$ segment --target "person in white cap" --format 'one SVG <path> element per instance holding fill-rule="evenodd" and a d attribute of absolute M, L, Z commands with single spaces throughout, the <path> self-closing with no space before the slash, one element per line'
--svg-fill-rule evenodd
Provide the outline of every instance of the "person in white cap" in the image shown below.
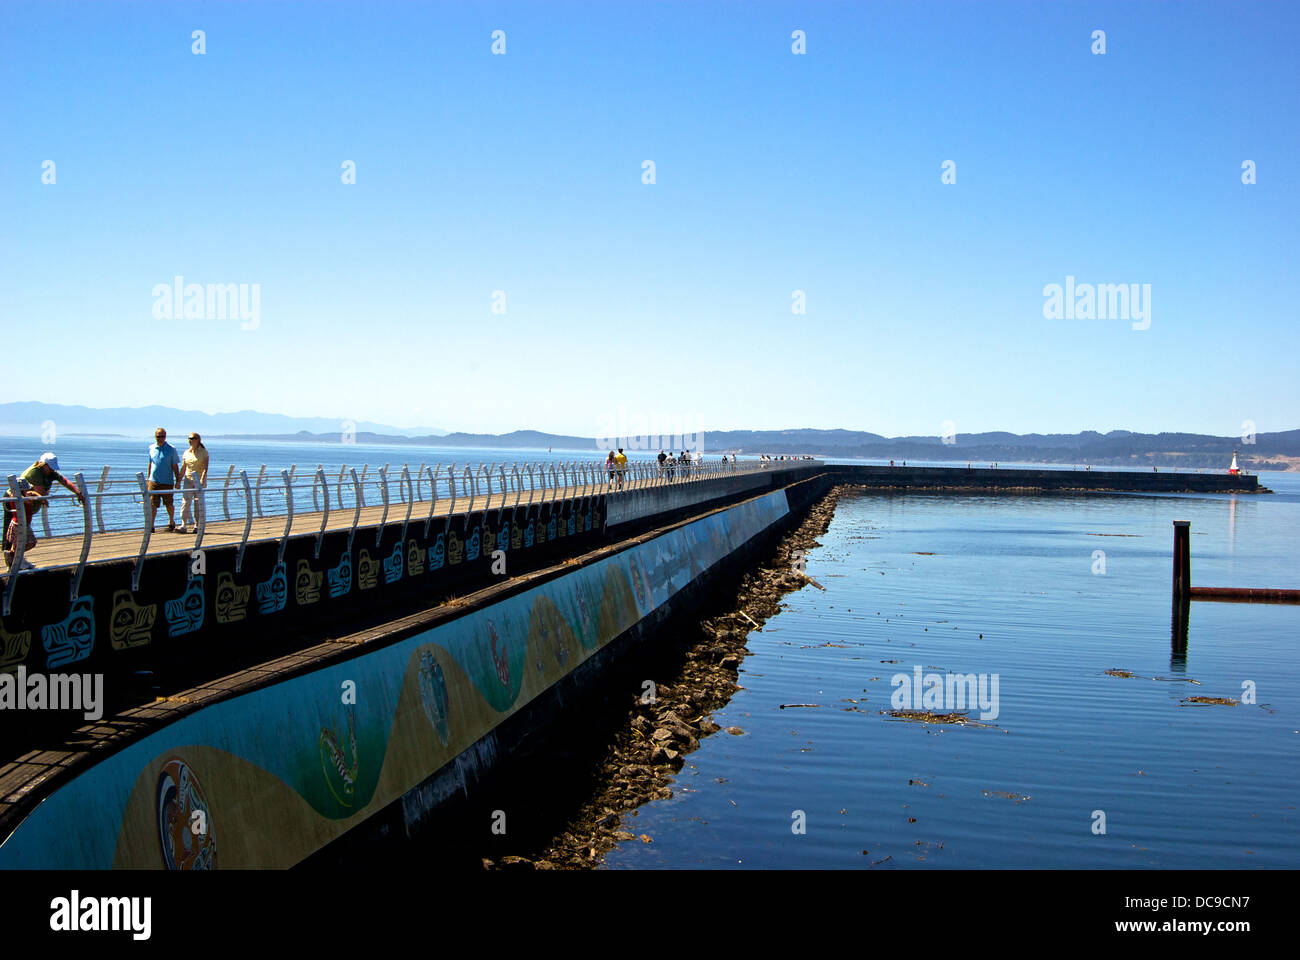
<path fill-rule="evenodd" d="M 9 498 L 23 497 L 26 516 L 26 541 L 23 552 L 31 551 L 36 544 L 32 522 L 33 518 L 47 502 L 44 498 L 48 496 L 51 485 L 57 481 L 73 493 L 81 503 L 82 495 L 78 488 L 61 474 L 56 456 L 51 452 L 46 452 L 17 479 L 18 492 L 7 489 L 4 495 Z M 7 501 L 4 505 L 4 557 L 7 566 L 12 565 L 18 532 L 17 515 L 14 504 Z"/>

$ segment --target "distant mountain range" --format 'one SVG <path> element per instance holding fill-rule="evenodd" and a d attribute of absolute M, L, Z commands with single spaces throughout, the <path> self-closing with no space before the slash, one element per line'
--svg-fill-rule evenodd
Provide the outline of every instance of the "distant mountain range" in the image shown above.
<path fill-rule="evenodd" d="M 170 435 L 181 435 L 193 429 L 204 436 L 235 433 L 260 435 L 294 433 L 301 431 L 341 433 L 346 421 L 334 418 L 303 418 L 248 410 L 230 413 L 211 414 L 162 406 L 104 409 L 35 402 L 11 402 L 0 404 L 0 434 L 16 436 L 41 435 L 47 421 L 53 423 L 57 434 L 114 434 L 150 438 L 155 427 L 161 425 L 168 429 Z M 366 421 L 359 421 L 351 426 L 356 430 L 406 437 L 446 434 L 445 430 L 429 427 L 403 428 Z"/>
<path fill-rule="evenodd" d="M 869 431 L 802 429 L 770 431 L 719 431 L 704 433 L 700 444 L 706 453 L 733 451 L 749 454 L 810 454 L 828 458 L 1020 462 L 1201 468 L 1226 468 L 1235 449 L 1243 469 L 1300 469 L 1300 430 L 1257 434 L 1249 444 L 1242 438 L 1183 433 L 1146 434 L 1123 431 L 1017 435 L 1005 431 L 954 435 L 949 443 L 937 436 L 908 436 L 889 438 Z M 236 439 L 289 442 L 342 443 L 346 428 L 356 430 L 348 438 L 360 443 L 423 445 L 456 448 L 553 449 L 557 451 L 595 451 L 595 439 L 524 430 L 501 434 L 450 433 L 429 428 L 405 429 L 362 421 L 351 424 L 329 418 L 297 418 L 251 411 L 211 415 L 161 406 L 104 410 L 62 405 L 26 402 L 0 404 L 0 435 L 39 436 L 46 421 L 52 421 L 61 435 L 84 433 L 114 433 L 148 439 L 158 423 L 168 427 L 176 436 L 192 429 L 204 434 L 205 439 Z M 644 449 L 633 437 L 622 441 L 629 450 Z"/>
<path fill-rule="evenodd" d="M 1254 444 L 1244 443 L 1242 438 L 1179 433 L 1143 434 L 1117 430 L 1103 435 L 1092 430 L 1072 435 L 1020 435 L 998 432 L 955 436 L 950 444 L 937 437 L 887 437 L 862 431 L 798 429 L 776 431 L 723 431 L 703 433 L 701 445 L 706 454 L 733 451 L 749 454 L 809 454 L 829 458 L 1021 462 L 1226 469 L 1235 450 L 1242 468 L 1282 470 L 1300 469 L 1300 430 L 1256 435 Z M 516 431 L 500 435 L 452 433 L 441 436 L 407 437 L 358 432 L 354 438 L 357 443 L 392 444 L 412 443 L 453 448 L 524 448 L 604 452 L 593 439 L 528 431 Z M 326 434 L 299 434 L 270 437 L 240 436 L 227 438 L 311 442 L 341 442 L 340 433 Z M 623 441 L 628 450 L 648 449 L 637 445 L 637 437 Z"/>

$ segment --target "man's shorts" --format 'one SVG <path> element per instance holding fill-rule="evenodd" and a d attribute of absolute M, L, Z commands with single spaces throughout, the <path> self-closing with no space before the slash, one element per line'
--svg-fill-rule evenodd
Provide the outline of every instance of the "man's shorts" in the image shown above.
<path fill-rule="evenodd" d="M 146 483 L 149 491 L 162 490 L 174 490 L 174 484 L 168 483 L 160 483 L 150 480 Z M 173 494 L 161 494 L 155 499 L 170 507 L 173 502 Z"/>

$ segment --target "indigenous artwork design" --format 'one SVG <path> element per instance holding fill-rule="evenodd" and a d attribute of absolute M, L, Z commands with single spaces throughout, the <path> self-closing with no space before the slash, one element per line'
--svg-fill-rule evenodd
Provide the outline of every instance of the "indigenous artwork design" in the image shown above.
<path fill-rule="evenodd" d="M 429 549 L 428 556 L 429 566 L 431 570 L 441 569 L 444 565 L 446 557 L 446 547 L 444 539 L 444 534 L 437 534 L 433 546 Z"/>
<path fill-rule="evenodd" d="M 270 577 L 265 581 L 257 584 L 257 597 L 259 614 L 267 615 L 282 611 L 287 604 L 288 586 L 287 570 L 285 562 L 281 561 L 274 566 Z"/>
<path fill-rule="evenodd" d="M 377 560 L 373 559 L 367 549 L 362 548 L 359 555 L 358 568 L 358 579 L 359 589 L 366 590 L 374 588 L 377 584 L 380 564 Z"/>
<path fill-rule="evenodd" d="M 451 531 L 448 536 L 448 563 L 454 565 L 460 564 L 463 559 L 463 546 L 461 541 L 455 531 Z"/>
<path fill-rule="evenodd" d="M 86 659 L 93 650 L 95 632 L 93 610 L 93 597 L 85 596 L 74 601 L 68 615 L 62 621 L 41 628 L 42 643 L 46 654 L 46 669 L 50 670 Z"/>
<path fill-rule="evenodd" d="M 465 543 L 465 558 L 466 562 L 471 562 L 479 558 L 480 554 L 481 539 L 479 527 L 476 525 L 472 530 Z"/>
<path fill-rule="evenodd" d="M 556 539 L 557 529 L 555 516 L 553 514 L 549 519 L 546 528 L 546 535 L 545 540 L 550 541 Z"/>
<path fill-rule="evenodd" d="M 507 551 L 511 548 L 510 539 L 509 523 L 500 530 L 497 536 L 496 543 L 496 549 L 503 551 Z"/>
<path fill-rule="evenodd" d="M 0 869 L 89 869 L 217 866 L 228 868 L 285 868 L 298 864 L 453 764 L 460 755 L 690 585 L 694 566 L 707 570 L 788 514 L 785 490 L 776 490 L 587 563 L 401 639 L 192 710 L 60 781 L 0 843 Z M 92 655 L 94 625 L 90 598 L 84 598 L 61 623 L 40 628 L 53 667 Z M 357 565 L 375 582 L 381 564 L 363 553 Z M 6 638 L 2 651 L 9 662 L 18 658 L 22 644 Z M 207 832 L 193 832 L 196 811 L 205 814 Z M 216 834 L 209 799 L 218 806 L 222 817 Z"/>
<path fill-rule="evenodd" d="M 383 567 L 384 581 L 387 585 L 394 583 L 401 579 L 404 571 L 403 552 L 401 541 L 394 544 L 392 552 L 382 560 Z"/>
<path fill-rule="evenodd" d="M 222 571 L 218 574 L 215 601 L 215 618 L 220 625 L 239 622 L 245 619 L 251 590 L 251 585 L 240 585 L 235 582 L 231 573 L 227 571 Z"/>
<path fill-rule="evenodd" d="M 511 530 L 510 537 L 510 549 L 520 549 L 523 545 L 523 530 L 518 522 L 512 520 L 510 526 Z"/>
<path fill-rule="evenodd" d="M 535 520 L 530 517 L 523 533 L 523 544 L 525 548 L 529 548 L 533 546 L 535 541 Z"/>
<path fill-rule="evenodd" d="M 319 601 L 321 597 L 323 576 L 322 572 L 314 571 L 305 558 L 300 558 L 297 564 L 295 582 L 295 602 L 300 606 L 310 605 Z"/>
<path fill-rule="evenodd" d="M 406 566 L 408 576 L 413 577 L 421 576 L 425 569 L 425 551 L 418 545 L 416 540 L 413 538 L 408 541 Z"/>
<path fill-rule="evenodd" d="M 181 759 L 172 758 L 165 762 L 158 777 L 156 790 L 157 832 L 163 867 L 169 870 L 208 870 L 217 868 L 216 844 L 211 812 L 202 787 L 188 765 Z"/>
<path fill-rule="evenodd" d="M 350 549 L 345 548 L 337 565 L 327 571 L 328 590 L 330 598 L 336 598 L 344 595 L 351 591 L 353 575 Z"/>
<path fill-rule="evenodd" d="M 200 575 L 190 579 L 180 597 L 165 601 L 164 608 L 168 626 L 168 637 L 175 637 L 197 631 L 202 627 L 205 613 L 204 577 Z"/>
<path fill-rule="evenodd" d="M 124 650 L 150 643 L 152 628 L 157 616 L 157 604 L 139 605 L 135 601 L 131 591 L 123 589 L 115 592 L 110 617 L 110 642 L 113 650 Z"/>
<path fill-rule="evenodd" d="M 5 672 L 14 668 L 25 661 L 31 646 L 32 634 L 30 630 L 24 630 L 12 634 L 0 625 L 0 672 Z"/>

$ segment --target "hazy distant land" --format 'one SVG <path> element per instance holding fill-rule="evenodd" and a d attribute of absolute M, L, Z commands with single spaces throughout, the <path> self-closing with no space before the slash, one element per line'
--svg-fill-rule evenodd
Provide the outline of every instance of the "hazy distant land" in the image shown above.
<path fill-rule="evenodd" d="M 1226 469 L 1235 450 L 1242 469 L 1300 470 L 1300 430 L 1258 434 L 1250 438 L 1181 433 L 1146 434 L 1123 431 L 1017 435 L 1005 431 L 955 435 L 946 442 L 938 436 L 887 437 L 866 431 L 805 428 L 763 431 L 710 431 L 685 443 L 709 453 L 812 455 L 830 458 L 1021 462 Z M 268 442 L 343 443 L 345 434 L 359 443 L 467 448 L 598 450 L 596 439 L 521 429 L 503 434 L 448 433 L 430 428 L 401 428 L 361 421 L 355 423 L 329 418 L 301 418 L 247 411 L 225 414 L 209 414 L 166 407 L 100 409 L 33 402 L 0 403 L 0 435 L 40 436 L 51 423 L 61 436 L 150 438 L 155 425 L 166 425 L 176 436 L 195 429 L 207 439 L 231 439 Z M 637 438 L 625 438 L 622 445 L 632 450 L 682 446 L 682 438 L 650 438 L 639 444 Z"/>

